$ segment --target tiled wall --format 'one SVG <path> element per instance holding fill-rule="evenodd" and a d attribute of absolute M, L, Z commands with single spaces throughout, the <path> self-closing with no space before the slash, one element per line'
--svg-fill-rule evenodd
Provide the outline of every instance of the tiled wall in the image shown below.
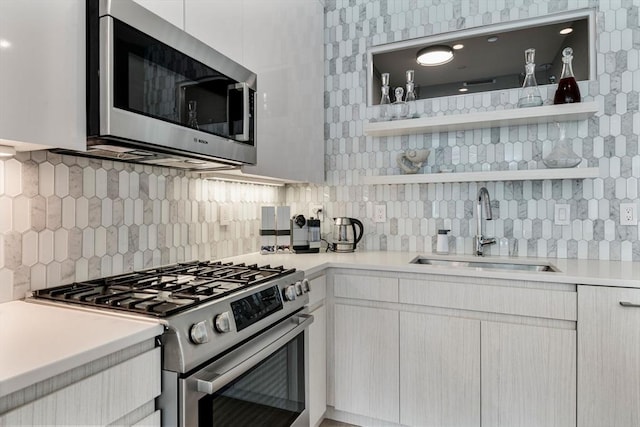
<path fill-rule="evenodd" d="M 472 202 L 481 186 L 487 187 L 493 200 L 495 221 L 487 221 L 486 235 L 498 237 L 500 243 L 487 249 L 489 254 L 640 261 L 639 227 L 619 225 L 619 206 L 621 202 L 639 202 L 640 173 L 639 134 L 640 53 L 639 0 L 610 1 L 564 0 L 543 1 L 425 0 L 338 0 L 326 2 L 325 58 L 326 156 L 327 180 L 325 186 L 298 186 L 287 189 L 287 201 L 302 212 L 308 203 L 324 203 L 327 217 L 354 216 L 364 220 L 366 233 L 362 246 L 368 249 L 434 251 L 437 228 L 451 228 L 450 247 L 452 252 L 472 254 L 472 239 L 476 230 Z M 589 7 L 596 11 L 597 77 L 580 85 L 583 99 L 598 102 L 599 111 L 592 119 L 567 124 L 567 136 L 573 140 L 574 150 L 584 158 L 584 165 L 601 167 L 598 179 L 517 182 L 393 185 L 362 185 L 362 176 L 400 174 L 396 159 L 398 153 L 408 148 L 426 148 L 432 150 L 423 173 L 437 172 L 442 168 L 464 171 L 542 168 L 542 156 L 549 152 L 558 133 L 554 124 L 547 124 L 393 137 L 372 137 L 363 135 L 363 124 L 377 116 L 376 108 L 366 105 L 366 50 L 371 46 L 413 38 Z M 418 113 L 431 116 L 515 108 L 520 90 L 509 90 L 417 101 Z M 570 204 L 571 224 L 563 227 L 553 223 L 555 203 Z M 385 203 L 389 220 L 385 223 L 372 223 L 373 206 Z M 553 98 L 555 86 L 541 86 L 542 95 L 547 101 Z"/>
<path fill-rule="evenodd" d="M 258 232 L 261 206 L 278 204 L 285 198 L 282 187 L 203 180 L 197 175 L 172 169 L 74 157 L 40 151 L 29 153 L 19 153 L 15 159 L 0 161 L 0 302 L 22 298 L 27 291 L 89 278 L 95 278 L 148 267 L 194 259 L 216 259 L 260 250 Z M 231 205 L 233 216 L 229 225 L 220 226 L 219 209 L 224 204 Z"/>

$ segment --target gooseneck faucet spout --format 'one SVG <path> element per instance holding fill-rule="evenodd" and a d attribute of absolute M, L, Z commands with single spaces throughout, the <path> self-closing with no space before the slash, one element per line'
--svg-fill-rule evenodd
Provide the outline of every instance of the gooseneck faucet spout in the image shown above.
<path fill-rule="evenodd" d="M 485 245 L 496 244 L 496 238 L 488 238 L 483 235 L 482 226 L 482 214 L 484 210 L 484 216 L 486 220 L 492 220 L 492 213 L 490 203 L 490 199 L 488 191 L 485 187 L 480 187 L 476 200 L 476 218 L 477 222 L 476 233 L 474 240 L 475 255 L 480 256 L 484 255 L 483 251 Z"/>

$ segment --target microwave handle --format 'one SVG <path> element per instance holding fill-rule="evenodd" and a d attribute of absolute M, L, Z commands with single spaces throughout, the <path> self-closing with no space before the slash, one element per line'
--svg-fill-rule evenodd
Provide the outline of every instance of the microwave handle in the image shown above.
<path fill-rule="evenodd" d="M 294 325 L 292 328 L 290 324 L 286 325 L 287 329 L 283 335 L 281 330 L 268 333 L 270 343 L 226 371 L 221 373 L 210 373 L 204 377 L 195 377 L 197 391 L 211 395 L 224 386 L 242 375 L 267 358 L 309 326 L 314 320 L 313 316 L 308 314 L 300 313 L 293 316 L 290 320 Z M 277 334 L 280 335 L 277 339 L 273 340 L 273 336 Z"/>
<path fill-rule="evenodd" d="M 249 132 L 250 110 L 250 104 L 249 100 L 250 92 L 248 85 L 244 81 L 231 86 L 234 88 L 232 89 L 242 89 L 243 116 L 242 121 L 243 126 L 242 133 L 234 135 L 234 139 L 241 141 L 249 141 Z"/>

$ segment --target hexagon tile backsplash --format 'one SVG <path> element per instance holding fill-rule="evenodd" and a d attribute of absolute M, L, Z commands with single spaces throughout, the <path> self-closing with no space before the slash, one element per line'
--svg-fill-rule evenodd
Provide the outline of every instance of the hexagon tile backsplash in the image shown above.
<path fill-rule="evenodd" d="M 216 259 L 260 250 L 258 232 L 261 206 L 278 204 L 284 200 L 284 190 L 278 187 L 206 180 L 195 174 L 171 169 L 61 155 L 44 151 L 20 153 L 13 159 L 0 161 L 0 302 L 22 298 L 26 291 L 89 278 L 101 277 L 128 271 L 193 259 Z M 228 226 L 220 226 L 218 219 L 219 207 L 224 204 L 232 205 L 233 219 Z"/>
<path fill-rule="evenodd" d="M 475 228 L 472 202 L 480 186 L 488 187 L 493 203 L 495 221 L 487 221 L 486 235 L 497 237 L 499 244 L 486 248 L 487 254 L 640 261 L 640 227 L 631 225 L 620 225 L 619 203 L 634 203 L 640 207 L 639 101 L 640 85 L 640 1 L 555 0 L 551 1 L 512 0 L 501 1 L 467 0 L 337 0 L 325 2 L 325 149 L 326 181 L 324 186 L 295 186 L 287 188 L 287 200 L 296 212 L 296 203 L 323 203 L 327 217 L 352 216 L 364 220 L 365 236 L 359 248 L 434 252 L 437 229 L 450 228 L 449 244 L 451 252 L 471 254 Z M 439 172 L 443 168 L 459 172 L 488 170 L 536 169 L 544 167 L 541 160 L 551 149 L 558 132 L 554 123 L 391 137 L 372 137 L 364 134 L 363 125 L 377 116 L 377 107 L 368 106 L 366 97 L 367 49 L 382 44 L 476 27 L 545 16 L 590 7 L 596 14 L 596 77 L 579 85 L 584 100 L 597 102 L 598 112 L 588 120 L 566 123 L 567 135 L 586 166 L 600 168 L 600 177 L 595 179 L 542 181 L 395 185 L 363 185 L 363 176 L 401 174 L 395 160 L 398 153 L 410 148 L 431 150 L 427 163 L 419 173 Z M 416 101 L 417 112 L 428 117 L 516 108 L 520 89 L 513 89 Z M 555 204 L 569 204 L 571 225 L 554 225 Z M 386 205 L 387 223 L 372 222 L 374 206 Z M 541 93 L 547 104 L 552 102 L 556 85 L 540 85 Z"/>

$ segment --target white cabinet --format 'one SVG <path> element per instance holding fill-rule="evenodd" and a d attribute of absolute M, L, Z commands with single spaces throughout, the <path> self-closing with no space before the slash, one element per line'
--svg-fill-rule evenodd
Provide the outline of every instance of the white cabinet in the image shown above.
<path fill-rule="evenodd" d="M 398 350 L 399 334 L 399 322 L 398 311 L 392 310 L 336 304 L 335 308 L 334 373 L 333 378 L 335 382 L 335 409 L 376 419 L 395 423 L 399 423 L 399 354 Z"/>
<path fill-rule="evenodd" d="M 324 182 L 324 11 L 321 2 L 316 0 L 245 0 L 244 43 L 244 60 L 247 67 L 258 74 L 257 114 L 258 156 L 258 165 L 242 168 L 247 173 L 297 181 L 320 183 Z"/>
<path fill-rule="evenodd" d="M 185 30 L 257 74 L 256 114 L 257 118 L 256 137 L 258 162 L 256 166 L 245 166 L 242 170 L 245 176 L 255 175 L 290 181 L 322 183 L 324 178 L 324 10 L 320 0 L 185 0 Z"/>
<path fill-rule="evenodd" d="M 576 331 L 533 326 L 491 322 L 482 322 L 481 384 L 482 404 L 482 427 L 563 427 L 576 425 Z M 600 426 L 611 425 L 603 422 Z"/>
<path fill-rule="evenodd" d="M 636 289 L 587 286 L 578 286 L 578 297 L 579 318 L 578 327 L 578 427 L 635 427 L 640 425 L 640 308 L 636 306 L 624 306 L 620 303 L 640 305 L 640 290 Z"/>
<path fill-rule="evenodd" d="M 367 425 L 393 422 L 408 426 L 495 427 L 576 426 L 576 340 L 577 300 L 576 285 L 488 278 L 337 270 L 332 274 L 333 284 L 328 313 L 333 313 L 333 351 L 329 375 L 334 387 L 329 415 L 350 423 Z"/>
<path fill-rule="evenodd" d="M 160 347 L 141 354 L 109 368 L 64 387 L 6 413 L 0 415 L 0 425 L 14 426 L 47 425 L 106 425 L 114 422 L 155 399 L 161 393 L 161 374 Z M 154 418 L 146 420 L 152 425 Z"/>
<path fill-rule="evenodd" d="M 240 64 L 245 65 L 243 53 L 243 29 L 245 25 L 243 15 L 245 7 L 245 0 L 184 0 L 185 10 L 185 30 L 192 35 Z"/>
<path fill-rule="evenodd" d="M 57 147 L 84 151 L 86 145 L 85 32 L 85 2 L 76 0 L 1 0 L 0 5 L 0 36 L 5 42 L 0 49 L 0 145 L 15 145 L 19 151 Z"/>
<path fill-rule="evenodd" d="M 320 276 L 310 281 L 310 313 L 314 318 L 314 322 L 310 325 L 308 334 L 309 340 L 309 412 L 310 426 L 313 427 L 320 425 L 325 413 L 327 404 L 327 365 L 326 360 L 327 338 L 326 328 L 327 320 L 327 310 L 325 306 L 326 286 L 326 276 Z"/>
<path fill-rule="evenodd" d="M 165 20 L 179 28 L 184 29 L 184 0 L 134 0 L 135 2 L 148 9 Z"/>
<path fill-rule="evenodd" d="M 437 316 L 418 313 L 400 312 L 400 423 L 404 425 L 431 427 L 480 427 L 480 321 L 446 316 Z"/>

